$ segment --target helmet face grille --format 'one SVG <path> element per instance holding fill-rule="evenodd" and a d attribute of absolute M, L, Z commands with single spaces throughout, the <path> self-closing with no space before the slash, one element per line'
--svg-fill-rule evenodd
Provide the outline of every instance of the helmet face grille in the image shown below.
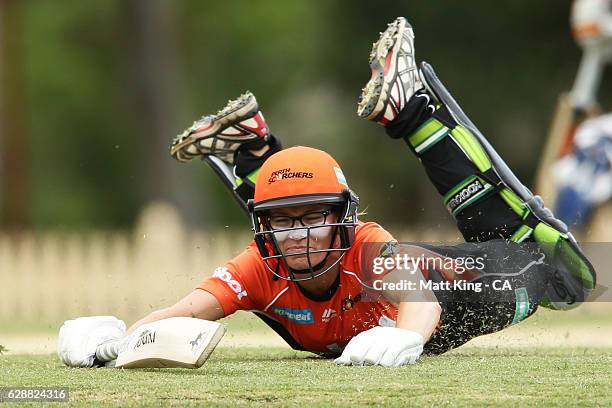
<path fill-rule="evenodd" d="M 315 279 L 330 271 L 340 263 L 342 259 L 353 243 L 357 224 L 357 210 L 358 198 L 347 190 L 343 195 L 344 199 L 338 222 L 309 226 L 298 225 L 290 228 L 274 229 L 270 227 L 266 217 L 267 211 L 259 209 L 257 205 L 250 204 L 249 208 L 255 234 L 254 238 L 261 256 L 267 268 L 275 278 L 297 282 Z M 286 236 L 292 233 L 305 233 L 306 243 L 306 250 L 289 254 L 283 253 L 277 239 L 279 235 Z M 311 237 L 321 235 L 321 228 L 332 229 L 331 243 L 328 249 L 310 249 Z M 297 270 L 292 269 L 287 262 L 288 257 L 306 257 L 308 264 L 307 269 Z M 312 262 L 311 255 L 325 253 L 324 259 L 317 263 Z M 324 204 L 329 203 L 324 200 L 315 202 L 309 200 L 308 204 Z M 337 247 L 333 247 L 339 236 L 341 244 Z M 286 207 L 277 204 L 267 208 L 281 208 Z M 335 255 L 335 259 L 330 260 L 330 255 Z"/>
<path fill-rule="evenodd" d="M 346 178 L 336 160 L 326 152 L 308 147 L 298 146 L 279 151 L 268 158 L 261 167 L 257 177 L 254 198 L 248 205 L 257 246 L 267 268 L 276 278 L 293 281 L 301 281 L 314 279 L 334 269 L 352 245 L 357 223 L 358 197 L 349 190 Z M 337 222 L 318 225 L 306 225 L 302 223 L 296 227 L 290 223 L 291 228 L 272 228 L 267 217 L 270 211 L 285 208 L 304 206 L 310 205 L 331 205 L 340 209 Z M 284 253 L 281 249 L 288 238 L 300 243 L 295 253 Z M 323 249 L 310 247 L 315 240 L 323 236 L 331 238 L 330 247 Z M 306 268 L 297 270 L 290 267 L 289 258 L 305 258 L 306 263 L 300 259 L 299 264 L 307 264 Z M 320 255 L 325 254 L 322 261 Z"/>
<path fill-rule="evenodd" d="M 340 262 L 346 252 L 351 248 L 347 243 L 341 243 L 338 248 L 334 248 L 333 245 L 335 238 L 339 233 L 340 228 L 347 228 L 347 223 L 334 223 L 321 226 L 303 227 L 297 227 L 272 231 L 268 230 L 256 232 L 256 240 L 259 238 L 265 245 L 270 247 L 271 251 L 268 250 L 266 256 L 262 255 L 264 261 L 268 270 L 275 276 L 280 279 L 292 281 L 301 281 L 314 279 L 328 272 Z M 306 230 L 306 234 L 307 248 L 303 251 L 287 254 L 283 253 L 276 237 L 277 234 L 298 230 Z M 312 231 L 316 229 L 334 227 L 330 247 L 326 249 L 311 249 L 309 245 L 311 238 Z M 305 256 L 308 262 L 308 268 L 301 270 L 296 270 L 288 266 L 287 259 L 293 257 L 303 257 Z M 313 254 L 325 253 L 324 259 L 315 264 L 312 259 Z M 337 255 L 333 262 L 326 266 L 329 256 L 335 254 Z"/>

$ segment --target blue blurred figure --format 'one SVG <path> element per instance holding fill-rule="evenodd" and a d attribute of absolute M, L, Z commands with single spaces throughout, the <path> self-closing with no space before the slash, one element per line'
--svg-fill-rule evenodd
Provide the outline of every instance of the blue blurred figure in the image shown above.
<path fill-rule="evenodd" d="M 561 158 L 554 166 L 554 171 L 558 189 L 555 214 L 569 225 L 584 226 L 595 208 L 599 205 L 609 200 L 612 194 L 612 114 L 606 114 L 584 121 L 577 129 L 572 153 Z"/>

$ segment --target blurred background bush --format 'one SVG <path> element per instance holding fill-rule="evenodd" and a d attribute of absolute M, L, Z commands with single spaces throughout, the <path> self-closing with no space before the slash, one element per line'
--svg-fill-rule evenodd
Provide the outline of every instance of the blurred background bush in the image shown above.
<path fill-rule="evenodd" d="M 171 139 L 203 114 L 212 113 L 247 89 L 255 93 L 273 132 L 281 137 L 285 146 L 300 144 L 322 148 L 337 157 L 368 216 L 386 226 L 398 239 L 420 241 L 457 241 L 459 234 L 417 160 L 401 142 L 389 139 L 379 126 L 359 119 L 355 114 L 356 100 L 370 74 L 367 62 L 372 43 L 390 20 L 403 14 L 416 29 L 417 58 L 432 63 L 455 96 L 520 177 L 531 186 L 559 94 L 570 89 L 582 53 L 569 34 L 570 0 L 371 1 L 355 0 L 88 0 L 0 0 L 0 335 L 0 343 L 15 351 L 53 350 L 58 325 L 65 319 L 80 315 L 115 314 L 129 322 L 184 295 L 217 266 L 241 251 L 249 240 L 249 225 L 230 195 L 203 162 L 179 164 L 167 154 Z M 601 105 L 610 107 L 612 93 L 600 92 Z M 29 330 L 38 333 L 26 341 L 22 334 Z M 600 89 L 610 90 L 609 74 Z M 606 223 L 597 223 L 608 234 Z"/>
<path fill-rule="evenodd" d="M 200 162 L 183 165 L 170 159 L 168 148 L 172 137 L 205 113 L 213 112 L 248 88 L 255 93 L 273 132 L 281 137 L 285 145 L 303 144 L 325 149 L 337 157 L 371 218 L 404 228 L 413 225 L 451 225 L 440 200 L 410 152 L 385 136 L 380 128 L 355 116 L 356 100 L 369 75 L 367 59 L 371 43 L 389 20 L 405 14 L 416 30 L 417 59 L 430 61 L 460 102 L 526 184 L 531 184 L 558 94 L 570 88 L 581 55 L 569 32 L 570 0 L 372 1 L 338 0 L 254 1 L 138 0 L 0 0 L 0 165 L 0 230 L 52 230 L 131 229 L 144 205 L 156 199 L 174 204 L 188 225 L 200 228 L 245 228 L 245 218 L 210 170 Z M 609 106 L 610 94 L 601 96 L 604 106 Z"/>

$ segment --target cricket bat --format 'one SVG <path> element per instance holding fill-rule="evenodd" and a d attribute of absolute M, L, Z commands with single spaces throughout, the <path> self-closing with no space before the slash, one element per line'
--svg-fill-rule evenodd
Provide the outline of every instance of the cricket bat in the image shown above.
<path fill-rule="evenodd" d="M 121 340 L 111 342 L 100 345 L 96 351 L 96 359 L 100 362 L 110 362 L 116 359 L 114 368 L 199 368 L 206 361 L 225 333 L 226 327 L 216 322 L 186 317 L 174 317 L 141 325 L 135 332 Z"/>
<path fill-rule="evenodd" d="M 564 93 L 559 96 L 552 122 L 539 164 L 536 175 L 534 186 L 534 192 L 542 197 L 549 207 L 554 207 L 556 195 L 556 184 L 553 178 L 552 166 L 557 159 L 561 156 L 565 146 L 573 140 L 573 132 L 576 125 L 576 120 L 572 117 L 576 116 L 572 107 L 567 93 Z"/>
<path fill-rule="evenodd" d="M 559 98 L 548 137 L 536 175 L 534 189 L 537 194 L 541 195 L 549 207 L 553 208 L 555 204 L 556 192 L 555 181 L 553 177 L 552 165 L 558 159 L 566 154 L 570 153 L 576 128 L 586 118 L 597 115 L 599 110 L 596 101 L 597 91 L 600 87 L 603 71 L 612 54 L 612 27 L 607 26 L 608 20 L 602 19 L 611 12 L 612 0 L 607 4 L 603 1 L 595 0 L 579 0 L 574 3 L 572 10 L 572 33 L 583 50 L 583 54 L 571 92 L 562 94 Z"/>

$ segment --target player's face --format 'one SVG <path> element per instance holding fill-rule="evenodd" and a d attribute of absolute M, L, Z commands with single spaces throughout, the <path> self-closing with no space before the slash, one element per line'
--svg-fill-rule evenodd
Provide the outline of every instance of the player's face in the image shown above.
<path fill-rule="evenodd" d="M 275 233 L 281 252 L 285 255 L 330 248 L 334 227 L 327 227 L 323 225 L 337 222 L 338 216 L 329 205 L 306 205 L 302 206 L 271 210 L 268 220 L 273 230 L 280 230 L 284 228 L 300 227 L 311 227 L 309 234 L 305 228 L 289 231 L 283 231 Z M 327 254 L 326 252 L 310 253 L 310 265 L 307 255 L 285 256 L 286 261 L 289 267 L 295 270 L 304 270 L 316 265 L 324 260 Z"/>

